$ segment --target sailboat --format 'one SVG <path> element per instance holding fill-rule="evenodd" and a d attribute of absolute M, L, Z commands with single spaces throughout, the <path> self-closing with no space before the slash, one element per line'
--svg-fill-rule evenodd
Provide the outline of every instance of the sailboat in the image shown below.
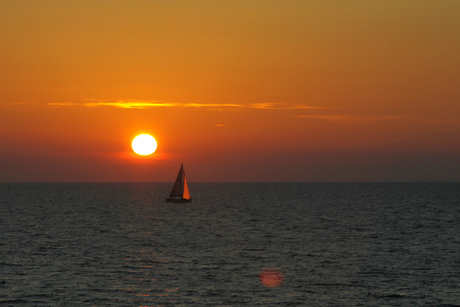
<path fill-rule="evenodd" d="M 182 164 L 179 172 L 173 187 L 170 196 L 165 200 L 168 202 L 175 202 L 180 203 L 191 202 L 191 198 L 186 179 L 185 174 L 185 172 L 183 168 L 183 164 Z"/>

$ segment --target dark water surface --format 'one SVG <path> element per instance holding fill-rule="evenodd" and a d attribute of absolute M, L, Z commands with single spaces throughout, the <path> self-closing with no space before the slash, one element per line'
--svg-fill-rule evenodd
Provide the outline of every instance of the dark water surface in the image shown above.
<path fill-rule="evenodd" d="M 0 305 L 7 306 L 325 306 L 460 306 L 460 183 L 191 183 L 190 188 L 194 201 L 190 204 L 173 204 L 164 202 L 173 184 L 150 183 L 88 184 L 18 184 L 0 184 Z M 284 281 L 279 287 L 269 288 L 260 283 L 259 274 L 266 268 L 276 268 L 284 273 Z"/>

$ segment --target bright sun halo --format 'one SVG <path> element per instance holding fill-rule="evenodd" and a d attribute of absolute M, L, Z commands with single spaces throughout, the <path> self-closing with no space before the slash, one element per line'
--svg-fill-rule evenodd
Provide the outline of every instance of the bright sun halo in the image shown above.
<path fill-rule="evenodd" d="M 132 144 L 132 148 L 134 152 L 140 155 L 149 155 L 155 152 L 155 151 L 157 147 L 157 143 L 155 139 L 150 135 L 146 134 L 140 134 L 133 139 Z"/>

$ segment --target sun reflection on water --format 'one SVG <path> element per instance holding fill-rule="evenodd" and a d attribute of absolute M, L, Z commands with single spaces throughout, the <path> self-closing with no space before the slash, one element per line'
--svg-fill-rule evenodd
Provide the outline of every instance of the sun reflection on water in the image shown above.
<path fill-rule="evenodd" d="M 261 273 L 259 277 L 259 278 L 263 285 L 270 288 L 279 286 L 283 281 L 284 280 L 284 276 L 283 272 L 279 269 L 269 268 L 271 269 L 264 269 Z"/>

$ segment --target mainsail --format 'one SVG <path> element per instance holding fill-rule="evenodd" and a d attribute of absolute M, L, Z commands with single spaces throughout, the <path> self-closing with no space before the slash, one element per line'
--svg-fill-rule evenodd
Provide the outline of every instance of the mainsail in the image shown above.
<path fill-rule="evenodd" d="M 168 202 L 190 202 L 191 198 L 190 194 L 185 175 L 185 172 L 183 168 L 183 164 L 182 164 L 179 172 L 177 177 L 170 195 L 167 199 Z"/>

